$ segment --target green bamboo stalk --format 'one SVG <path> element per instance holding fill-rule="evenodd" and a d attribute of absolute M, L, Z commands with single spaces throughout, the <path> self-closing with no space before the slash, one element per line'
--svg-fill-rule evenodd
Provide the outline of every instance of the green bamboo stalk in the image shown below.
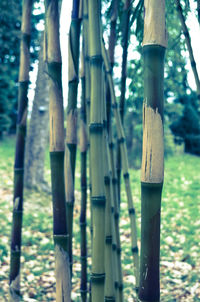
<path fill-rule="evenodd" d="M 194 58 L 190 35 L 186 25 L 182 9 L 181 5 L 179 0 L 175 0 L 177 10 L 178 14 L 179 17 L 181 22 L 183 33 L 184 34 L 187 47 L 189 54 L 190 61 L 192 70 L 193 72 L 196 85 L 197 89 L 198 99 L 200 99 L 200 81 L 196 65 L 196 62 Z"/>
<path fill-rule="evenodd" d="M 104 301 L 104 291 L 105 271 L 104 264 L 105 230 L 105 202 L 104 185 L 103 156 L 103 119 L 102 115 L 103 103 L 102 63 L 103 63 L 101 52 L 101 31 L 100 8 L 100 0 L 88 0 L 89 34 L 90 65 L 91 83 L 91 101 L 90 124 L 90 140 L 91 162 L 92 196 L 93 231 L 92 256 L 92 265 L 91 282 L 92 286 L 91 290 L 92 296 L 92 302 L 100 302 Z"/>
<path fill-rule="evenodd" d="M 121 88 L 120 103 L 119 108 L 120 106 L 120 115 L 123 126 L 124 120 L 125 96 L 126 91 L 127 65 L 128 45 L 129 37 L 130 17 L 131 13 L 131 2 L 130 0 L 126 0 L 124 4 L 122 18 L 122 46 L 123 50 L 122 59 L 121 83 Z M 121 193 L 120 195 L 121 189 L 121 160 L 120 149 L 120 145 L 118 142 L 117 149 L 117 173 L 118 189 L 118 193 L 119 202 L 120 204 L 120 199 Z"/>
<path fill-rule="evenodd" d="M 47 64 L 47 70 L 49 77 L 49 87 L 50 109 L 49 115 L 50 121 L 50 154 L 51 176 L 52 191 L 53 211 L 53 233 L 55 248 L 55 264 L 56 286 L 56 302 L 67 302 L 71 301 L 70 294 L 71 296 L 71 287 L 69 263 L 69 256 L 67 251 L 68 245 L 68 240 L 66 214 L 65 192 L 64 175 L 64 124 L 63 101 L 62 91 L 61 70 L 61 57 L 59 37 L 59 23 L 58 0 L 45 0 L 45 26 L 46 30 L 45 49 L 45 60 Z"/>
<path fill-rule="evenodd" d="M 83 33 L 84 49 L 84 53 L 85 73 L 85 91 L 86 111 L 87 121 L 88 131 L 89 133 L 90 117 L 90 72 L 89 51 L 89 44 L 88 23 L 88 0 L 83 0 Z M 88 148 L 89 168 L 89 183 L 88 185 L 90 193 L 90 225 L 91 245 L 91 249 L 92 251 L 92 247 L 93 227 L 92 206 L 91 197 L 92 197 L 91 188 L 92 188 L 91 181 L 91 162 L 90 141 L 90 137 L 88 134 Z M 89 301 L 91 301 L 91 281 L 90 279 L 89 290 Z"/>
<path fill-rule="evenodd" d="M 80 12 L 81 5 L 81 1 L 77 0 L 73 0 L 73 5 L 72 12 L 70 29 L 69 33 L 68 52 L 68 99 L 67 114 L 66 121 L 67 119 L 66 133 L 65 156 L 65 188 L 66 196 L 67 214 L 67 218 L 69 237 L 69 252 L 71 275 L 72 273 L 72 267 L 73 263 L 72 248 L 73 226 L 73 213 L 75 197 L 74 192 L 75 170 L 76 155 L 77 143 L 77 99 L 78 81 L 79 59 L 79 52 L 80 28 L 81 22 L 82 12 Z"/>
<path fill-rule="evenodd" d="M 111 167 L 110 167 L 112 183 L 111 181 L 111 192 L 112 196 L 111 200 L 112 216 L 113 242 L 112 246 L 113 250 L 115 267 L 116 270 L 115 275 L 115 289 L 116 301 L 120 301 L 123 296 L 122 294 L 123 292 L 123 282 L 122 277 L 121 258 L 120 240 L 119 227 L 119 207 L 117 189 L 117 184 L 116 165 L 114 153 L 114 146 L 112 134 L 112 127 L 110 127 L 109 130 L 109 159 Z"/>
<path fill-rule="evenodd" d="M 115 279 L 114 264 L 115 264 L 113 260 L 114 255 L 112 247 L 113 238 L 112 221 L 112 204 L 111 200 L 112 196 L 111 188 L 112 178 L 108 152 L 108 147 L 107 126 L 106 103 L 104 99 L 103 106 L 103 153 L 104 173 L 105 195 L 106 199 L 105 220 L 105 277 L 105 301 L 115 301 L 115 296 L 114 277 Z M 104 89 L 106 86 L 106 81 L 104 81 Z M 105 91 L 106 93 L 106 88 Z"/>
<path fill-rule="evenodd" d="M 32 4 L 32 0 L 24 0 L 23 3 L 21 33 L 20 56 L 19 78 L 18 101 L 17 133 L 16 138 L 16 145 L 14 169 L 14 185 L 13 208 L 13 217 L 11 239 L 10 269 L 9 283 L 10 301 L 18 301 L 20 297 L 20 267 L 21 245 L 22 222 L 23 214 L 23 189 L 24 185 L 23 181 L 24 171 L 24 160 L 25 144 L 26 130 L 27 110 L 28 100 L 27 96 L 29 79 L 30 61 L 30 54 L 29 50 L 30 46 L 31 18 Z"/>
<path fill-rule="evenodd" d="M 115 95 L 113 79 L 109 71 L 110 70 L 110 66 L 108 57 L 103 40 L 102 43 L 102 50 L 104 61 L 105 67 L 107 71 L 107 75 L 109 83 L 110 90 L 114 114 L 116 122 L 118 142 L 120 143 L 120 148 L 122 163 L 122 167 L 127 197 L 129 213 L 131 232 L 132 253 L 133 255 L 134 269 L 136 281 L 136 291 L 138 290 L 139 280 L 139 259 L 137 243 L 137 233 L 136 222 L 135 209 L 133 205 L 133 201 L 130 183 L 129 175 L 129 171 L 127 151 L 124 132 L 122 125 L 118 107 L 117 104 Z"/>
<path fill-rule="evenodd" d="M 111 5 L 111 10 L 110 27 L 109 42 L 109 46 L 108 50 L 109 52 L 109 56 L 111 67 L 111 72 L 113 71 L 114 63 L 115 59 L 114 58 L 115 49 L 116 41 L 116 28 L 118 13 L 118 9 L 119 1 L 117 0 L 112 0 Z M 112 119 L 111 114 L 111 101 L 109 87 L 107 82 L 106 87 L 106 104 L 107 120 L 107 124 L 108 132 L 112 122 L 111 119 Z"/>
<path fill-rule="evenodd" d="M 84 49 L 84 53 L 85 73 L 85 91 L 86 107 L 87 123 L 89 129 L 90 121 L 90 71 L 89 52 L 89 44 L 88 25 L 88 0 L 83 0 L 83 31 Z M 90 196 L 90 200 L 91 198 L 91 168 L 90 170 L 91 164 L 89 164 L 89 182 Z M 93 232 L 92 225 L 92 209 L 90 212 L 91 218 L 90 225 L 91 239 L 92 237 Z M 88 143 L 88 147 L 89 161 L 90 163 L 90 143 Z M 90 203 L 90 208 L 92 208 L 91 201 Z"/>
<path fill-rule="evenodd" d="M 150 301 L 159 302 L 160 300 L 159 260 L 160 256 L 160 224 L 161 198 L 164 175 L 164 155 L 163 132 L 163 117 L 164 95 L 163 89 L 164 73 L 164 57 L 166 45 L 165 12 L 165 1 L 155 0 L 150 1 L 144 0 L 145 13 L 144 26 L 143 50 L 144 64 L 144 96 L 143 119 L 143 150 L 141 176 L 141 198 L 142 202 L 141 223 L 141 244 L 140 275 L 139 298 L 142 302 Z"/>
<path fill-rule="evenodd" d="M 81 239 L 81 285 L 80 283 L 81 298 L 83 302 L 87 302 L 87 239 L 86 228 L 87 224 L 86 220 L 87 200 L 87 154 L 88 144 L 87 131 L 86 110 L 85 87 L 85 77 L 84 54 L 83 56 L 84 48 L 84 42 L 83 45 L 82 54 L 81 58 L 82 66 L 80 74 L 82 88 L 81 111 L 80 140 L 81 164 L 81 212 L 80 217 Z"/>

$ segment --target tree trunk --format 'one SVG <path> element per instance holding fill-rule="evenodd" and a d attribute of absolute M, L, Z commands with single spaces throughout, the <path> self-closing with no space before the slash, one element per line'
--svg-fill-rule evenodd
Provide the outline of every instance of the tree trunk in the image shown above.
<path fill-rule="evenodd" d="M 48 137 L 49 129 L 48 124 L 49 116 L 48 83 L 48 79 L 47 75 L 44 70 L 45 66 L 43 59 L 43 38 L 41 38 L 39 58 L 37 79 L 32 111 L 31 116 L 28 132 L 26 145 L 25 162 L 24 181 L 26 188 L 37 188 L 42 190 L 49 189 L 44 179 L 44 172 L 45 152 L 48 141 Z"/>

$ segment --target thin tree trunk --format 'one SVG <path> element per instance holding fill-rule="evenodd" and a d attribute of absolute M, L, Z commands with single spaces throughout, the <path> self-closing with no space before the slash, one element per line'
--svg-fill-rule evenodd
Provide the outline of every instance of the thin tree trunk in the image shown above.
<path fill-rule="evenodd" d="M 164 175 L 164 155 L 163 132 L 163 117 L 164 95 L 163 85 L 164 77 L 164 57 L 166 45 L 165 10 L 165 0 L 153 0 L 150 2 L 146 0 L 144 2 L 145 13 L 144 26 L 143 50 L 144 64 L 144 94 L 143 117 L 143 150 L 141 176 L 141 200 L 142 204 L 141 221 L 141 246 L 140 269 L 140 276 L 139 299 L 144 302 L 151 301 L 157 302 L 160 301 L 160 280 L 159 272 L 160 250 L 160 224 L 161 198 Z"/>
<path fill-rule="evenodd" d="M 27 139 L 26 143 L 25 162 L 24 183 L 27 188 L 31 188 L 35 187 L 41 190 L 48 190 L 48 186 L 44 179 L 44 172 L 45 152 L 48 140 L 49 127 L 48 126 L 49 113 L 48 94 L 48 79 L 47 75 L 44 71 L 45 66 L 43 59 L 43 34 L 41 38 L 40 48 L 38 68 L 38 72 L 37 76 L 35 93 L 32 110 L 30 122 L 28 129 Z"/>
<path fill-rule="evenodd" d="M 105 240 L 105 206 L 104 183 L 103 156 L 103 119 L 102 115 L 103 105 L 103 87 L 102 64 L 103 62 L 101 52 L 101 27 L 100 10 L 101 2 L 98 0 L 88 0 L 89 32 L 90 66 L 91 74 L 91 102 L 90 125 L 90 140 L 91 162 L 92 192 L 92 199 L 93 226 L 92 259 L 92 271 L 91 275 L 92 289 L 91 287 L 92 295 L 92 302 L 100 302 L 104 301 L 104 289 L 105 273 L 104 262 Z"/>
<path fill-rule="evenodd" d="M 11 244 L 10 267 L 10 274 L 9 278 L 10 290 L 10 301 L 18 301 L 20 294 L 20 267 L 21 245 L 22 222 L 23 214 L 23 187 L 24 165 L 25 140 L 26 132 L 27 109 L 28 101 L 27 95 L 28 89 L 29 80 L 30 58 L 30 54 L 29 50 L 30 46 L 31 18 L 32 4 L 32 0 L 24 0 L 23 4 L 21 32 L 20 57 L 19 78 L 18 101 L 18 112 L 17 125 L 16 146 L 15 156 L 14 171 L 14 187 L 13 210 L 13 220 L 12 225 Z"/>
<path fill-rule="evenodd" d="M 67 302 L 71 301 L 71 287 L 69 262 L 69 258 L 67 250 L 68 246 L 67 238 L 68 238 L 67 230 L 66 213 L 65 193 L 64 174 L 64 124 L 63 101 L 62 91 L 61 70 L 61 57 L 59 37 L 59 24 L 58 1 L 54 0 L 46 0 L 45 3 L 46 37 L 45 42 L 45 60 L 47 63 L 47 69 L 49 77 L 50 121 L 50 153 L 51 175 L 52 190 L 53 210 L 53 230 L 55 249 L 55 264 L 56 286 L 56 302 Z"/>
<path fill-rule="evenodd" d="M 71 275 L 72 273 L 72 265 L 73 260 L 72 251 L 73 224 L 73 213 L 75 196 L 74 195 L 75 168 L 76 157 L 77 141 L 77 101 L 78 81 L 79 59 L 79 49 L 80 27 L 81 23 L 80 6 L 79 0 L 73 0 L 72 16 L 69 35 L 68 52 L 68 56 L 69 60 L 68 65 L 68 95 L 67 118 L 66 116 L 67 124 L 66 128 L 65 169 L 65 188 L 66 196 L 67 214 L 67 218 L 69 237 L 69 252 Z"/>
<path fill-rule="evenodd" d="M 197 89 L 198 99 L 200 99 L 200 81 L 199 76 L 197 70 L 196 63 L 194 57 L 192 48 L 191 43 L 191 41 L 188 29 L 187 28 L 184 17 L 181 5 L 179 0 L 175 0 L 178 14 L 179 17 L 181 22 L 183 33 L 184 34 L 187 47 L 189 54 L 190 61 L 191 65 L 195 80 Z"/>

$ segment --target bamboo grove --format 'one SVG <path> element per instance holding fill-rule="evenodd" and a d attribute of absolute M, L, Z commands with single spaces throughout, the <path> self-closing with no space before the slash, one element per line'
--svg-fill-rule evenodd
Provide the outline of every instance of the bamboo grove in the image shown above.
<path fill-rule="evenodd" d="M 75 198 L 75 181 L 80 183 L 80 261 L 81 267 L 80 294 L 82 302 L 125 301 L 123 293 L 123 268 L 122 264 L 123 246 L 120 233 L 121 205 L 121 183 L 124 182 L 129 219 L 130 251 L 132 255 L 132 273 L 134 277 L 133 290 L 136 301 L 147 302 L 160 302 L 160 277 L 159 277 L 161 200 L 164 176 L 163 114 L 164 110 L 164 60 L 167 43 L 167 31 L 165 25 L 165 0 L 140 0 L 133 9 L 133 1 L 126 0 L 123 2 L 122 17 L 123 21 L 120 96 L 118 101 L 113 76 L 113 72 L 117 34 L 117 23 L 120 0 L 110 0 L 111 8 L 110 29 L 107 46 L 105 42 L 101 14 L 102 4 L 100 0 L 73 0 L 70 29 L 68 40 L 68 103 L 65 117 L 63 105 L 62 78 L 62 61 L 60 45 L 59 0 L 45 0 L 45 21 L 44 60 L 49 81 L 49 122 L 50 132 L 49 145 L 51 176 L 53 219 L 53 235 L 55 254 L 56 302 L 70 302 L 71 298 L 73 270 L 73 240 L 74 204 L 78 202 Z M 143 145 L 141 175 L 141 239 L 138 240 L 138 229 L 134 199 L 134 192 L 132 192 L 124 125 L 126 94 L 126 76 L 131 17 L 133 22 L 137 14 L 144 7 L 144 17 L 143 54 L 144 76 L 143 131 Z M 23 169 L 26 128 L 27 104 L 28 100 L 27 95 L 29 79 L 30 58 L 31 13 L 33 1 L 23 0 L 23 7 L 21 33 L 18 106 L 18 117 L 14 177 L 13 220 L 11 240 L 10 285 L 10 301 L 18 301 L 20 297 L 20 266 L 23 200 Z M 181 3 L 177 0 L 175 2 L 184 32 L 199 95 L 199 80 L 192 52 L 189 36 L 182 13 Z M 80 149 L 80 177 L 76 177 L 76 156 Z M 80 109 L 78 105 L 78 85 L 81 86 Z M 91 266 L 87 263 L 91 254 Z M 86 231 L 90 226 L 90 232 Z"/>

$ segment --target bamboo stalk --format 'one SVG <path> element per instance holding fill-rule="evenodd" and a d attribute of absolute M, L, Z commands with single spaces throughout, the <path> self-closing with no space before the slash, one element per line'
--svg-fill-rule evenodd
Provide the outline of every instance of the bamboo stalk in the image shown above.
<path fill-rule="evenodd" d="M 124 118 L 125 97 L 126 90 L 127 66 L 128 45 L 129 37 L 130 16 L 131 14 L 131 2 L 130 0 L 126 0 L 124 4 L 122 18 L 122 29 L 123 27 L 122 34 L 122 46 L 123 50 L 122 59 L 121 83 L 121 89 L 120 102 L 119 107 L 121 120 L 123 126 Z M 117 147 L 117 172 L 118 190 L 118 194 L 119 202 L 120 204 L 121 178 L 121 161 L 120 148 L 120 144 L 118 144 Z"/>
<path fill-rule="evenodd" d="M 103 106 L 103 153 L 104 171 L 104 175 L 105 195 L 106 199 L 105 220 L 105 277 L 105 301 L 115 301 L 115 295 L 114 278 L 115 280 L 114 263 L 113 259 L 114 255 L 112 247 L 113 238 L 112 211 L 112 204 L 111 200 L 112 196 L 111 188 L 112 180 L 110 159 L 108 153 L 109 153 L 108 148 L 107 126 L 106 103 L 104 99 Z M 106 81 L 104 81 L 104 89 L 106 86 Z M 106 95 L 106 88 L 105 90 L 105 97 Z"/>
<path fill-rule="evenodd" d="M 96 0 L 88 0 L 89 32 L 90 65 L 91 83 L 91 102 L 90 125 L 90 136 L 91 168 L 92 190 L 92 203 L 93 225 L 92 262 L 91 284 L 92 302 L 102 302 L 104 299 L 104 285 L 105 277 L 104 258 L 105 236 L 105 202 L 104 185 L 103 156 L 103 120 L 102 113 L 103 101 L 102 64 L 103 62 L 101 52 L 101 31 L 100 8 L 100 1 Z"/>
<path fill-rule="evenodd" d="M 81 111 L 80 140 L 81 163 L 81 212 L 80 217 L 81 239 L 81 283 L 80 287 L 81 293 L 81 298 L 83 302 L 87 302 L 87 239 L 86 228 L 87 224 L 86 220 L 87 200 L 87 152 L 88 144 L 87 131 L 86 110 L 85 87 L 85 70 L 83 54 L 84 50 L 84 42 L 83 44 L 82 54 L 81 58 L 82 66 L 80 75 L 82 87 Z"/>
<path fill-rule="evenodd" d="M 128 160 L 127 151 L 124 132 L 122 125 L 118 107 L 117 104 L 115 94 L 113 80 L 111 75 L 109 71 L 110 71 L 110 66 L 109 61 L 105 47 L 105 46 L 102 40 L 102 50 L 104 61 L 105 66 L 107 73 L 111 95 L 111 98 L 116 122 L 118 142 L 120 143 L 120 149 L 122 161 L 122 168 L 126 191 L 128 204 L 129 214 L 131 230 L 131 236 L 132 250 L 134 266 L 134 270 L 136 281 L 136 291 L 138 290 L 139 282 L 139 259 L 137 243 L 137 235 L 136 220 L 135 209 L 133 205 L 133 201 L 130 183 L 129 174 Z"/>
<path fill-rule="evenodd" d="M 164 155 L 163 132 L 163 117 L 164 95 L 163 87 L 164 75 L 164 57 L 166 45 L 165 12 L 165 0 L 154 0 L 150 3 L 146 0 L 144 2 L 145 12 L 143 46 L 144 68 L 144 96 L 143 119 L 143 150 L 141 176 L 141 199 L 142 203 L 141 222 L 141 246 L 140 269 L 140 276 L 139 299 L 144 302 L 148 301 L 152 301 L 156 302 L 160 301 L 159 259 L 160 257 L 160 223 L 161 201 L 164 173 Z"/>
<path fill-rule="evenodd" d="M 55 264 L 56 286 L 56 302 L 71 301 L 71 288 L 69 262 L 69 256 L 67 251 L 68 241 L 65 196 L 64 171 L 64 124 L 63 101 L 62 91 L 61 70 L 61 56 L 59 38 L 59 24 L 58 1 L 54 0 L 46 0 L 45 5 L 46 37 L 45 58 L 47 65 L 47 69 L 49 77 L 50 118 L 50 153 L 51 175 L 53 209 L 53 232 L 55 248 Z"/>
<path fill-rule="evenodd" d="M 74 194 L 75 168 L 76 157 L 77 141 L 77 99 L 78 81 L 79 59 L 79 51 L 80 29 L 82 13 L 80 10 L 81 6 L 81 0 L 73 0 L 73 5 L 71 18 L 71 22 L 69 34 L 68 47 L 68 99 L 67 114 L 66 121 L 67 119 L 66 133 L 65 156 L 65 188 L 66 196 L 67 214 L 67 218 L 69 237 L 69 249 L 70 269 L 72 274 L 73 259 L 72 252 L 73 223 L 73 213 L 75 197 Z"/>
<path fill-rule="evenodd" d="M 116 163 L 114 153 L 114 146 L 111 128 L 109 131 L 109 137 L 110 135 L 109 142 L 110 155 L 111 169 L 112 177 L 113 201 L 112 205 L 113 217 L 114 221 L 113 222 L 113 228 L 115 231 L 115 236 L 112 237 L 114 238 L 113 247 L 114 253 L 116 253 L 116 258 L 115 262 L 116 268 L 116 277 L 115 281 L 116 295 L 116 301 L 123 301 L 123 279 L 122 275 L 121 256 L 121 245 L 120 241 L 119 224 L 119 206 L 118 197 L 117 184 Z"/>
<path fill-rule="evenodd" d="M 17 126 L 16 145 L 14 169 L 14 185 L 13 208 L 13 217 L 11 239 L 10 269 L 9 283 L 10 301 L 18 301 L 20 294 L 20 267 L 21 245 L 22 222 L 23 214 L 23 190 L 24 184 L 23 180 L 24 172 L 24 156 L 25 148 L 26 126 L 27 114 L 28 96 L 27 98 L 29 80 L 30 60 L 30 50 L 29 52 L 30 44 L 31 20 L 32 4 L 32 0 L 24 0 L 22 8 L 23 9 L 22 14 L 21 37 L 20 52 L 19 83 L 18 96 L 18 109 Z"/>
<path fill-rule="evenodd" d="M 200 99 L 200 81 L 199 76 L 197 71 L 196 62 L 194 58 L 193 51 L 191 43 L 190 35 L 186 25 L 184 17 L 182 8 L 179 0 L 175 0 L 177 10 L 178 14 L 179 17 L 181 22 L 183 33 L 184 34 L 187 47 L 189 54 L 189 55 L 191 66 L 193 72 L 196 85 L 197 89 L 198 99 Z"/>

